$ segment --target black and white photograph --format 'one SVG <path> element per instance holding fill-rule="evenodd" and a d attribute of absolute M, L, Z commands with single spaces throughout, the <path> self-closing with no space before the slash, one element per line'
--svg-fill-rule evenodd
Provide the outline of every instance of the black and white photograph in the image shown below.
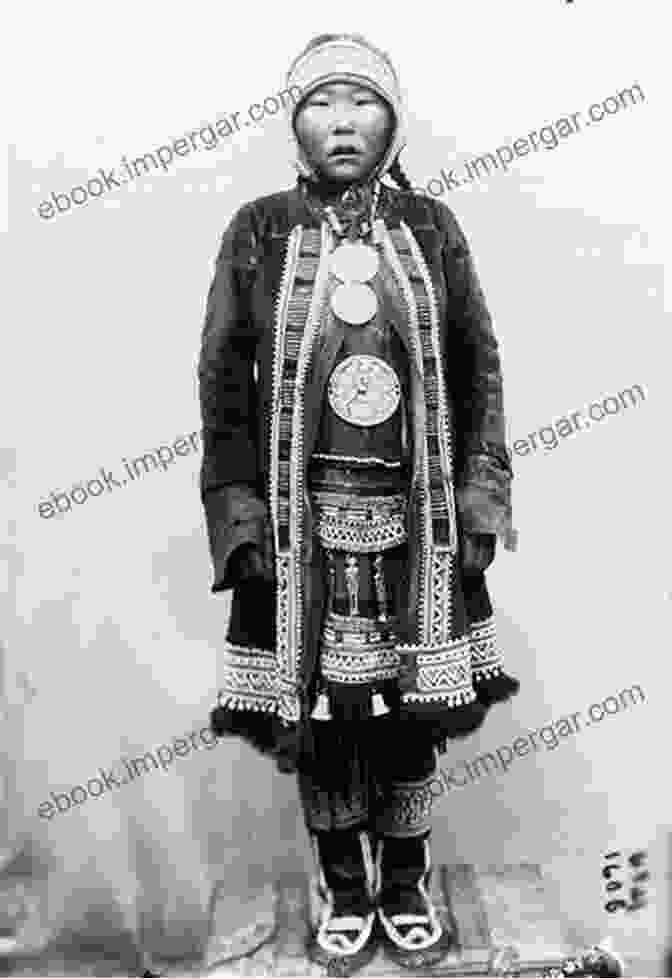
<path fill-rule="evenodd" d="M 7 15 L 7 182 L 6 448 L 1 449 L 6 553 L 0 660 L 0 975 L 11 977 L 672 976 L 672 813 L 665 705 L 672 681 L 672 529 L 669 521 L 670 311 L 664 288 L 671 250 L 666 123 L 670 83 L 667 9 L 655 0 L 476 0 L 464 4 L 243 6 L 130 4 L 104 8 L 30 0 Z"/>

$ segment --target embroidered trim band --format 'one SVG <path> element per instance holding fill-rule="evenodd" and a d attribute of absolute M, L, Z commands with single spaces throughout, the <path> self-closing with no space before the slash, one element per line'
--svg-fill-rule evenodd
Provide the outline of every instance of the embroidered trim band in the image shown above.
<path fill-rule="evenodd" d="M 218 702 L 220 706 L 226 708 L 267 712 L 277 710 L 277 669 L 275 653 L 270 650 L 234 645 L 226 641 L 223 652 L 223 687 L 219 690 Z"/>
<path fill-rule="evenodd" d="M 395 648 L 396 636 L 393 630 L 393 623 L 388 622 L 383 630 L 380 622 L 363 617 L 350 617 L 329 613 L 323 630 L 321 645 L 321 669 L 323 677 L 330 682 L 353 685 L 377 682 L 397 678 L 401 657 Z"/>
<path fill-rule="evenodd" d="M 303 453 L 305 413 L 304 397 L 306 380 L 328 287 L 328 263 L 323 260 L 328 229 L 324 224 L 322 230 L 295 228 L 290 236 L 276 312 L 274 361 L 274 387 L 271 441 L 271 511 L 273 518 L 276 550 L 277 604 L 276 616 L 278 684 L 278 712 L 285 722 L 297 722 L 301 716 L 298 692 L 299 667 L 303 645 L 303 599 L 301 558 L 304 536 L 305 467 Z"/>
<path fill-rule="evenodd" d="M 437 304 L 431 279 L 421 251 L 410 229 L 402 221 L 401 228 L 382 233 L 382 242 L 408 311 L 417 365 L 424 389 L 424 417 L 421 421 L 423 442 L 417 464 L 420 469 L 414 504 L 419 517 L 418 539 L 421 550 L 417 629 L 419 645 L 410 647 L 420 653 L 425 650 L 427 656 L 444 656 L 446 648 L 452 648 L 452 583 L 457 542 L 456 516 L 452 478 L 452 459 L 449 420 L 442 363 Z M 419 675 L 417 692 L 404 694 L 404 700 L 423 699 L 421 692 L 425 685 L 427 699 L 445 699 L 454 704 L 473 700 L 475 695 L 470 681 L 464 689 L 441 669 L 430 679 L 427 674 L 424 683 Z"/>
<path fill-rule="evenodd" d="M 381 835 L 400 838 L 417 836 L 431 830 L 431 814 L 434 797 L 429 785 L 435 780 L 433 775 L 423 779 L 404 782 L 395 782 L 386 790 L 384 802 L 384 809 L 376 820 L 375 831 Z"/>
<path fill-rule="evenodd" d="M 405 542 L 407 538 L 405 519 L 407 502 L 404 495 L 364 497 L 328 492 L 316 492 L 314 496 L 316 515 L 316 531 L 320 541 L 325 548 L 363 553 L 387 550 Z"/>
<path fill-rule="evenodd" d="M 410 702 L 417 701 L 421 702 L 444 701 L 450 706 L 472 703 L 477 698 L 472 684 L 471 665 L 471 653 L 469 637 L 462 637 L 441 648 L 430 646 L 398 646 L 399 651 L 412 657 L 415 661 L 417 669 L 416 690 L 404 694 L 404 701 Z"/>
<path fill-rule="evenodd" d="M 502 670 L 502 664 L 501 657 L 497 642 L 494 616 L 475 624 L 470 634 L 471 644 L 471 663 L 472 673 L 475 680 L 491 677 L 500 674 Z"/>

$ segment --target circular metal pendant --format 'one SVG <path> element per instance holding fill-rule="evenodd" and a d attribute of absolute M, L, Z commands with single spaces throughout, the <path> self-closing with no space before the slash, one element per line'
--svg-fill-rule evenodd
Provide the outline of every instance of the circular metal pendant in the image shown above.
<path fill-rule="evenodd" d="M 357 282 L 362 283 L 370 281 L 376 275 L 379 265 L 379 258 L 375 249 L 361 243 L 346 242 L 338 246 L 330 257 L 330 267 L 333 274 L 342 282 Z"/>
<path fill-rule="evenodd" d="M 333 313 L 347 324 L 354 325 L 363 325 L 371 320 L 375 316 L 378 306 L 377 296 L 370 286 L 360 283 L 349 283 L 338 285 L 331 295 L 330 303 Z"/>
<path fill-rule="evenodd" d="M 343 420 L 357 426 L 367 427 L 379 424 L 390 418 L 396 410 L 400 402 L 401 391 L 399 379 L 393 368 L 380 358 L 369 355 L 351 355 L 343 360 L 333 371 L 329 380 L 328 395 L 330 405 L 334 412 Z"/>

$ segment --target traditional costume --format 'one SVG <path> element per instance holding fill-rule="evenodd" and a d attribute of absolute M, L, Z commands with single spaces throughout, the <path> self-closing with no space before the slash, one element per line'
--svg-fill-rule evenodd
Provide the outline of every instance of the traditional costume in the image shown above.
<path fill-rule="evenodd" d="M 436 752 L 479 727 L 491 703 L 511 697 L 519 685 L 503 671 L 484 574 L 464 574 L 460 561 L 463 534 L 497 535 L 511 547 L 510 458 L 506 445 L 498 347 L 465 237 L 450 209 L 432 199 L 383 183 L 405 142 L 398 78 L 387 57 L 359 37 L 338 36 L 309 47 L 293 65 L 286 82 L 303 90 L 292 119 L 309 93 L 329 81 L 357 81 L 386 99 L 396 123 L 387 153 L 365 183 L 337 189 L 314 172 L 297 140 L 299 179 L 296 188 L 242 206 L 224 235 L 208 300 L 199 370 L 204 444 L 201 486 L 214 568 L 213 592 L 233 588 L 231 616 L 222 655 L 220 701 L 212 716 L 214 730 L 238 734 L 296 774 L 319 868 L 326 910 L 312 946 L 317 959 L 336 958 L 351 972 L 371 955 L 375 922 L 401 964 L 425 964 L 446 950 L 446 937 L 428 897 L 430 812 L 436 789 Z M 252 544 L 275 573 L 240 581 L 240 560 Z"/>

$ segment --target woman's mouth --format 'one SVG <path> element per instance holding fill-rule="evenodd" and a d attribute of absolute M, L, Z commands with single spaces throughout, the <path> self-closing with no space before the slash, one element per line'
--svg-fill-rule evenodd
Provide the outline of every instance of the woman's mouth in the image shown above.
<path fill-rule="evenodd" d="M 330 161 L 345 161 L 357 159 L 361 155 L 359 150 L 352 146 L 345 146 L 341 147 L 337 147 L 329 152 L 328 157 Z"/>

